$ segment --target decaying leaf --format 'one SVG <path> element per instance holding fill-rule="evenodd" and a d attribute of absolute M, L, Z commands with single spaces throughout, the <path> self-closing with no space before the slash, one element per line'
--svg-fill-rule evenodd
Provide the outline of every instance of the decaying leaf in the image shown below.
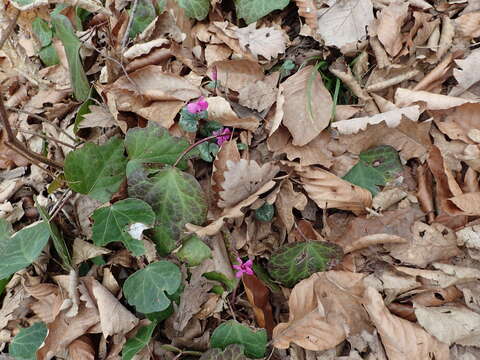
<path fill-rule="evenodd" d="M 286 47 L 286 35 L 283 31 L 273 28 L 268 27 L 256 29 L 256 24 L 252 22 L 249 26 L 242 28 L 236 30 L 236 34 L 239 40 L 240 45 L 246 52 L 248 50 L 256 57 L 260 55 L 269 60 L 284 52 Z"/>

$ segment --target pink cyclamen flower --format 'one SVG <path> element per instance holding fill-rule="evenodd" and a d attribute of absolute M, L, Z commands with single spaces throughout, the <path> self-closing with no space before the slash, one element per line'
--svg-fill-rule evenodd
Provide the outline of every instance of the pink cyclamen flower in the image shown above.
<path fill-rule="evenodd" d="M 212 70 L 212 81 L 217 81 L 218 77 L 217 68 L 215 65 Z"/>
<path fill-rule="evenodd" d="M 208 109 L 208 103 L 202 95 L 197 101 L 189 103 L 187 106 L 187 110 L 192 114 L 196 114 L 206 110 Z"/>
<path fill-rule="evenodd" d="M 224 128 L 213 132 L 212 134 L 215 136 L 217 136 L 217 145 L 221 146 L 224 142 L 229 141 L 231 133 L 231 130 L 228 128 Z"/>
<path fill-rule="evenodd" d="M 233 265 L 233 269 L 237 270 L 236 275 L 237 278 L 241 278 L 244 274 L 249 275 L 254 275 L 254 273 L 252 268 L 253 262 L 251 259 L 249 260 L 244 263 L 242 261 L 238 256 L 237 258 L 237 262 L 239 262 L 239 265 Z"/>

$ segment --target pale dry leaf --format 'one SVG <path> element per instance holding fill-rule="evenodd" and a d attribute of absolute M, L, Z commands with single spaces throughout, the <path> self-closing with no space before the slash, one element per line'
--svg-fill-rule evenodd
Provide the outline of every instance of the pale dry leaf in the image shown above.
<path fill-rule="evenodd" d="M 470 39 L 480 36 L 480 11 L 476 11 L 461 15 L 455 20 L 456 30 L 460 36 Z"/>
<path fill-rule="evenodd" d="M 416 103 L 424 103 L 426 110 L 439 110 L 448 109 L 469 103 L 475 103 L 479 101 L 465 99 L 463 98 L 437 94 L 425 91 L 417 91 L 401 88 L 397 88 L 395 95 L 395 104 L 400 107 L 404 107 Z"/>
<path fill-rule="evenodd" d="M 418 121 L 421 112 L 419 106 L 410 106 L 408 107 L 400 108 L 366 117 L 356 118 L 338 121 L 332 123 L 331 127 L 338 130 L 340 134 L 344 135 L 353 134 L 366 130 L 368 125 L 375 125 L 383 122 L 390 128 L 396 128 L 404 117 L 414 122 Z"/>
<path fill-rule="evenodd" d="M 130 61 L 138 57 L 146 55 L 150 53 L 152 49 L 161 47 L 170 43 L 169 39 L 162 38 L 158 38 L 144 43 L 135 44 L 126 50 L 123 55 L 126 59 Z"/>
<path fill-rule="evenodd" d="M 95 245 L 89 242 L 83 240 L 79 238 L 75 238 L 73 246 L 73 253 L 72 260 L 73 264 L 77 265 L 85 261 L 94 257 L 111 253 L 111 250 L 101 247 Z"/>
<path fill-rule="evenodd" d="M 457 245 L 456 237 L 454 232 L 442 225 L 437 223 L 430 225 L 420 222 L 415 222 L 412 229 L 413 236 L 409 240 L 408 244 L 396 244 L 386 246 L 390 251 L 390 255 L 404 263 L 424 267 L 433 262 L 441 260 L 446 260 L 450 258 L 462 254 Z"/>
<path fill-rule="evenodd" d="M 251 52 L 243 50 L 239 43 L 236 33 L 238 27 L 228 21 L 221 22 L 215 21 L 210 24 L 208 30 L 214 34 L 210 43 L 216 43 L 221 44 L 222 42 L 225 44 L 233 51 L 236 58 L 243 58 L 251 61 L 256 63 L 257 61 Z"/>
<path fill-rule="evenodd" d="M 289 303 L 290 314 L 288 323 L 281 323 L 276 326 L 273 333 L 273 345 L 277 348 L 284 349 L 289 347 L 291 343 L 297 344 L 305 349 L 317 351 L 327 350 L 335 346 L 349 336 L 361 333 L 363 331 L 368 331 L 370 327 L 367 315 L 362 305 L 362 294 L 364 290 L 363 281 L 363 274 L 340 271 L 327 271 L 329 272 L 316 273 L 307 279 L 303 280 L 296 285 L 290 294 Z"/>
<path fill-rule="evenodd" d="M 246 130 L 253 131 L 257 129 L 259 125 L 259 120 L 255 116 L 241 117 L 236 114 L 233 110 L 229 102 L 225 98 L 218 96 L 214 97 L 210 97 L 206 99 L 209 105 L 208 110 L 208 117 L 210 121 L 216 121 L 220 123 L 225 126 L 244 129 Z"/>
<path fill-rule="evenodd" d="M 226 163 L 228 170 L 223 173 L 225 180 L 221 185 L 223 189 L 220 193 L 221 198 L 218 204 L 220 208 L 229 208 L 234 206 L 247 198 L 256 192 L 272 179 L 276 175 L 279 170 L 278 166 L 277 166 L 272 163 L 267 163 L 261 166 L 255 161 L 242 159 L 237 162 L 228 159 Z"/>
<path fill-rule="evenodd" d="M 317 8 L 316 7 L 315 4 L 313 0 L 294 0 L 295 3 L 298 8 L 298 14 L 303 17 L 304 17 L 306 23 L 312 30 L 316 30 L 317 28 L 317 16 L 316 11 L 313 10 Z"/>
<path fill-rule="evenodd" d="M 23 282 L 25 290 L 27 291 L 30 296 L 34 297 L 37 301 L 31 304 L 31 309 L 41 320 L 47 324 L 53 322 L 62 309 L 62 305 L 65 297 L 59 292 L 58 286 L 51 284 L 37 284 L 33 285 L 28 281 Z"/>
<path fill-rule="evenodd" d="M 303 146 L 307 144 L 319 135 L 329 125 L 332 113 L 333 100 L 330 94 L 324 85 L 320 73 L 312 66 L 307 66 L 290 77 L 282 84 L 285 101 L 283 109 L 284 113 L 283 124 L 287 127 L 293 138 L 292 144 L 296 146 Z"/>
<path fill-rule="evenodd" d="M 460 246 L 465 246 L 468 248 L 480 249 L 480 225 L 471 225 L 473 226 L 468 226 L 456 232 L 458 242 Z"/>
<path fill-rule="evenodd" d="M 436 270 L 427 270 L 409 267 L 396 266 L 397 270 L 415 277 L 420 277 L 429 281 L 432 286 L 443 288 L 455 285 L 464 284 L 474 281 L 480 277 L 480 271 L 476 269 L 452 265 L 437 263 L 433 263 L 432 265 Z"/>
<path fill-rule="evenodd" d="M 307 203 L 307 199 L 305 195 L 300 192 L 296 192 L 291 181 L 287 179 L 281 183 L 280 187 L 280 191 L 277 196 L 275 204 L 278 215 L 283 223 L 288 233 L 292 228 L 294 224 L 294 216 L 292 212 L 293 208 L 299 210 L 303 210 Z"/>
<path fill-rule="evenodd" d="M 449 94 L 451 96 L 459 96 L 473 87 L 477 88 L 480 81 L 480 75 L 478 71 L 477 72 L 477 67 L 480 62 L 480 49 L 476 49 L 463 59 L 456 59 L 455 62 L 459 68 L 453 70 L 453 74 L 458 83 L 459 84 L 452 89 Z"/>
<path fill-rule="evenodd" d="M 368 235 L 364 236 L 355 240 L 355 242 L 349 245 L 345 246 L 344 251 L 345 254 L 372 246 L 384 244 L 404 244 L 409 242 L 400 236 L 389 234 L 380 233 L 376 234 Z"/>
<path fill-rule="evenodd" d="M 310 167 L 305 167 L 296 166 L 296 172 L 300 175 L 303 186 L 309 197 L 322 209 L 333 208 L 352 211 L 358 213 L 365 212 L 366 208 L 371 207 L 372 199 L 371 193 L 367 190 L 358 186 L 352 184 L 323 169 Z"/>
<path fill-rule="evenodd" d="M 85 335 L 75 340 L 68 346 L 68 350 L 69 356 L 72 360 L 95 360 L 95 351 L 93 343 L 91 339 L 86 335 Z"/>
<path fill-rule="evenodd" d="M 280 84 L 276 96 L 276 106 L 275 111 L 272 117 L 268 119 L 268 123 L 267 121 L 266 127 L 269 131 L 269 137 L 271 137 L 277 130 L 280 126 L 282 122 L 284 115 L 284 111 L 285 97 L 283 93 L 284 89 L 282 84 Z"/>
<path fill-rule="evenodd" d="M 346 1 L 328 0 L 323 3 L 328 6 L 317 11 L 318 20 L 317 32 L 322 38 L 327 46 L 335 46 L 340 49 L 347 44 L 354 43 L 366 37 L 366 27 L 374 20 L 372 0 L 358 0 Z"/>
<path fill-rule="evenodd" d="M 441 16 L 442 22 L 442 27 L 439 41 L 438 46 L 436 51 L 436 55 L 437 59 L 441 59 L 446 53 L 450 48 L 452 46 L 453 40 L 455 33 L 455 28 L 454 21 L 446 15 Z"/>
<path fill-rule="evenodd" d="M 407 359 L 416 360 L 422 360 L 435 358 L 437 360 L 449 360 L 449 349 L 447 344 L 442 343 L 426 332 L 419 326 L 406 320 L 393 315 L 389 311 L 386 307 L 380 294 L 373 288 L 369 287 L 365 292 L 365 302 L 364 306 L 376 328 L 380 336 L 389 360 L 403 360 Z"/>
<path fill-rule="evenodd" d="M 216 71 L 218 83 L 222 86 L 238 92 L 241 89 L 253 82 L 264 79 L 264 75 L 262 67 L 257 62 L 244 59 L 238 60 L 230 60 L 218 61 L 210 65 L 207 73 L 210 74 L 210 78 L 212 78 L 212 72 Z"/>
<path fill-rule="evenodd" d="M 104 128 L 108 128 L 113 126 L 116 124 L 115 120 L 113 116 L 107 108 L 103 106 L 91 105 L 89 108 L 90 112 L 83 115 L 83 120 L 79 123 L 78 127 L 79 129 L 84 128 L 99 127 Z"/>
<path fill-rule="evenodd" d="M 211 183 L 214 199 L 218 200 L 220 192 L 223 190 L 222 185 L 225 180 L 224 174 L 228 169 L 227 165 L 227 161 L 240 162 L 240 154 L 237 145 L 236 141 L 230 140 L 231 141 L 224 142 L 221 147 L 217 154 L 213 163 L 212 172 Z"/>
<path fill-rule="evenodd" d="M 101 331 L 105 337 L 112 335 L 125 334 L 135 327 L 139 320 L 118 301 L 113 294 L 92 277 L 88 277 L 82 279 L 91 297 L 95 302 L 98 309 L 100 321 Z"/>
<path fill-rule="evenodd" d="M 436 124 L 440 130 L 451 139 L 456 140 L 461 140 L 469 144 L 475 143 L 469 135 L 472 131 L 480 131 L 480 103 L 466 103 L 449 109 L 432 111 L 430 112 L 433 117 Z"/>
<path fill-rule="evenodd" d="M 270 60 L 285 52 L 286 44 L 288 38 L 284 30 L 279 30 L 272 27 L 263 27 L 256 30 L 256 23 L 253 23 L 246 27 L 237 29 L 235 33 L 239 41 L 240 45 L 244 51 L 250 51 L 255 57 L 262 56 L 266 59 Z"/>
<path fill-rule="evenodd" d="M 480 314 L 477 313 L 460 304 L 445 305 L 438 307 L 425 307 L 414 302 L 414 310 L 419 324 L 429 333 L 440 341 L 449 345 L 455 344 L 480 347 Z"/>
<path fill-rule="evenodd" d="M 455 196 L 446 200 L 446 204 L 448 205 L 445 209 L 446 212 L 451 215 L 457 215 L 476 216 L 480 215 L 480 192 L 473 192 L 471 193 L 467 193 Z"/>
<path fill-rule="evenodd" d="M 114 89 L 125 90 L 137 96 L 142 96 L 151 101 L 170 101 L 174 100 L 187 101 L 201 96 L 201 92 L 199 88 L 193 85 L 182 77 L 171 73 L 164 72 L 161 66 L 152 65 L 148 65 L 126 76 L 121 77 L 110 86 Z"/>
<path fill-rule="evenodd" d="M 285 127 L 280 126 L 279 129 L 268 138 L 267 143 L 268 149 L 276 155 L 282 154 L 286 154 L 288 160 L 293 161 L 299 158 L 301 166 L 317 165 L 321 165 L 327 168 L 331 168 L 333 161 L 333 156 L 331 151 L 327 147 L 331 139 L 329 132 L 324 131 L 314 139 L 304 146 L 297 146 L 293 145 L 291 135 Z"/>
<path fill-rule="evenodd" d="M 389 4 L 389 6 L 383 9 L 378 17 L 377 32 L 378 38 L 383 45 L 387 53 L 392 57 L 396 56 L 402 48 L 402 42 L 401 29 L 407 17 L 409 4 L 407 2 L 399 1 L 394 1 Z"/>
<path fill-rule="evenodd" d="M 260 112 L 270 108 L 275 102 L 277 98 L 276 87 L 279 77 L 279 72 L 275 72 L 264 79 L 252 83 L 243 88 L 239 92 L 239 104 L 249 108 L 254 109 Z"/>
<path fill-rule="evenodd" d="M 214 63 L 218 61 L 224 61 L 228 59 L 232 54 L 232 50 L 228 47 L 226 45 L 220 44 L 221 45 L 213 44 L 207 44 L 206 48 L 205 49 L 205 59 L 207 63 L 207 66 L 211 66 Z"/>

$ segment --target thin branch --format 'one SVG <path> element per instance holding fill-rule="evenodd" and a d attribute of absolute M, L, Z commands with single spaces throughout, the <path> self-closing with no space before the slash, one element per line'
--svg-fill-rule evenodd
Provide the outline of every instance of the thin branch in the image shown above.
<path fill-rule="evenodd" d="M 138 4 L 138 0 L 134 0 L 134 1 L 127 26 L 126 30 L 123 37 L 121 45 L 122 52 L 126 45 L 129 37 L 130 28 L 131 28 L 135 14 Z"/>
<path fill-rule="evenodd" d="M 13 30 L 17 22 L 19 15 L 20 15 L 20 11 L 16 9 L 16 12 L 13 19 L 11 19 L 10 23 L 6 29 L 4 30 L 0 39 L 0 49 L 1 49 Z"/>
<path fill-rule="evenodd" d="M 37 132 L 26 130 L 19 128 L 14 128 L 16 131 L 28 134 L 34 135 L 53 142 L 69 147 L 73 149 L 77 149 L 76 148 L 75 146 L 56 139 L 42 134 L 38 134 Z"/>

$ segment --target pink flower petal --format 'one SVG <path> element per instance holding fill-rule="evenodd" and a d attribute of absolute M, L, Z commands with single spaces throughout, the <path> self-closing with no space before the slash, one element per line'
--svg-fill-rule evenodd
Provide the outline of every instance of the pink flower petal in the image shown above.
<path fill-rule="evenodd" d="M 243 271 L 240 271 L 236 273 L 236 277 L 239 278 L 241 278 L 243 275 Z"/>

